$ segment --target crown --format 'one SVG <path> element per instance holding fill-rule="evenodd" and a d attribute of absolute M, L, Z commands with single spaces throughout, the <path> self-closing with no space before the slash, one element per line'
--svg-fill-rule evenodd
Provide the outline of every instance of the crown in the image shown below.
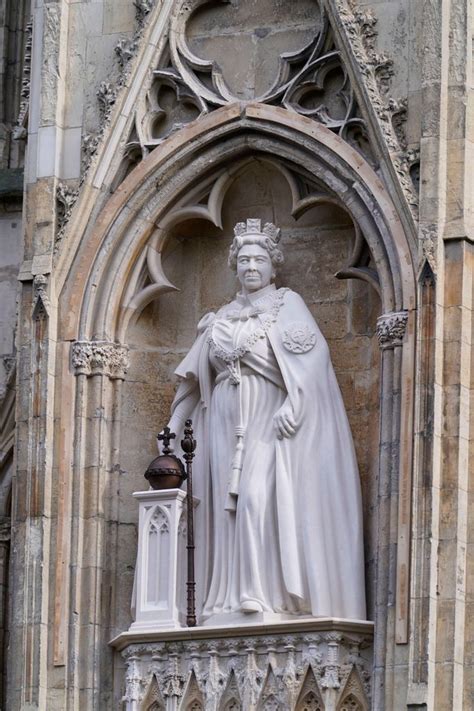
<path fill-rule="evenodd" d="M 280 238 L 280 229 L 276 227 L 273 223 L 267 223 L 266 222 L 262 230 L 260 219 L 251 218 L 246 220 L 246 222 L 240 222 L 235 225 L 234 230 L 235 237 L 241 237 L 245 235 L 258 234 L 270 238 L 275 244 L 279 242 Z"/>

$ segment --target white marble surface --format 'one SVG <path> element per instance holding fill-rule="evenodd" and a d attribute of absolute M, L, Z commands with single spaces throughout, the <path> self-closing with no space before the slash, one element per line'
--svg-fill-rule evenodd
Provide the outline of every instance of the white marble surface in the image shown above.
<path fill-rule="evenodd" d="M 184 581 L 179 579 L 180 564 L 182 568 L 183 550 L 179 551 L 179 538 L 182 533 L 182 518 L 185 507 L 186 493 L 180 489 L 157 491 L 153 490 L 133 493 L 139 504 L 139 526 L 138 549 L 134 594 L 135 612 L 135 619 L 130 628 L 130 632 L 143 632 L 159 629 L 174 629 L 182 627 L 185 620 L 179 604 L 179 594 L 183 592 Z"/>
<path fill-rule="evenodd" d="M 192 416 L 197 444 L 195 465 L 195 493 L 202 502 L 196 521 L 198 588 L 198 614 L 211 625 L 227 614 L 229 624 L 242 624 L 242 618 L 269 614 L 302 615 L 366 619 L 360 482 L 352 438 L 339 387 L 331 364 L 326 341 L 301 297 L 287 288 L 276 289 L 272 281 L 283 256 L 278 248 L 279 232 L 271 223 L 262 227 L 259 219 L 237 224 L 229 262 L 235 268 L 242 288 L 234 301 L 200 320 L 196 342 L 175 373 L 181 378 L 168 427 L 179 434 L 186 418 Z"/>

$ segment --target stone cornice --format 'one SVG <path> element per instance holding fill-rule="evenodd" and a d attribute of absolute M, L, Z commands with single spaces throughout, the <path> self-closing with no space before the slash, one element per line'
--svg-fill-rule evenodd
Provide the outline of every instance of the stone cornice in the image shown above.
<path fill-rule="evenodd" d="M 129 365 L 128 350 L 128 346 L 117 343 L 105 341 L 74 341 L 71 347 L 71 362 L 75 375 L 85 375 L 89 377 L 95 375 L 105 375 L 112 379 L 124 379 Z"/>

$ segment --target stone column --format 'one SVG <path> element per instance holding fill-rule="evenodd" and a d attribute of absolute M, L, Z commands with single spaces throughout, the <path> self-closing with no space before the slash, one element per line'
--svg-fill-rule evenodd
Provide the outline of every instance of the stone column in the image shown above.
<path fill-rule="evenodd" d="M 77 341 L 71 345 L 71 363 L 76 379 L 74 437 L 74 450 L 69 527 L 65 526 L 65 534 L 70 536 L 70 560 L 69 579 L 65 581 L 65 620 L 78 620 L 63 631 L 64 645 L 67 651 L 68 692 L 70 707 L 100 708 L 103 703 L 101 696 L 101 680 L 106 669 L 114 664 L 107 643 L 111 636 L 113 604 L 104 594 L 113 594 L 112 583 L 115 575 L 114 532 L 117 516 L 110 493 L 117 473 L 117 446 L 119 422 L 117 415 L 117 405 L 120 401 L 121 385 L 128 367 L 128 347 L 118 343 L 98 341 Z M 62 623 L 60 615 L 56 622 L 59 627 Z"/>
<path fill-rule="evenodd" d="M 408 319 L 408 311 L 398 311 L 384 314 L 377 320 L 377 333 L 382 355 L 380 388 L 381 394 L 378 495 L 377 528 L 379 538 L 376 567 L 374 665 L 372 708 L 381 711 L 386 708 L 386 700 L 390 699 L 393 683 L 393 652 L 395 641 L 395 596 L 397 569 L 394 563 L 397 558 L 397 538 L 399 534 L 397 505 L 398 499 L 399 481 L 400 432 L 402 415 L 401 398 L 402 360 L 402 350 Z M 387 700 L 387 709 L 391 705 Z"/>
<path fill-rule="evenodd" d="M 9 568 L 10 545 L 11 531 L 11 519 L 3 516 L 0 520 L 0 699 L 3 707 L 5 700 L 3 697 L 5 685 L 5 673 L 6 661 L 5 656 L 6 646 L 5 642 L 8 638 L 8 590 Z"/>

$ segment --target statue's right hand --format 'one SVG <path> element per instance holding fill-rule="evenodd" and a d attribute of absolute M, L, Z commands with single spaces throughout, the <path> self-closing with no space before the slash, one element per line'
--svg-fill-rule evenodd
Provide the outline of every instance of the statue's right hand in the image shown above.
<path fill-rule="evenodd" d="M 273 419 L 274 426 L 276 430 L 278 439 L 289 438 L 295 434 L 297 430 L 297 425 L 291 404 L 288 398 L 286 400 L 274 416 Z"/>

